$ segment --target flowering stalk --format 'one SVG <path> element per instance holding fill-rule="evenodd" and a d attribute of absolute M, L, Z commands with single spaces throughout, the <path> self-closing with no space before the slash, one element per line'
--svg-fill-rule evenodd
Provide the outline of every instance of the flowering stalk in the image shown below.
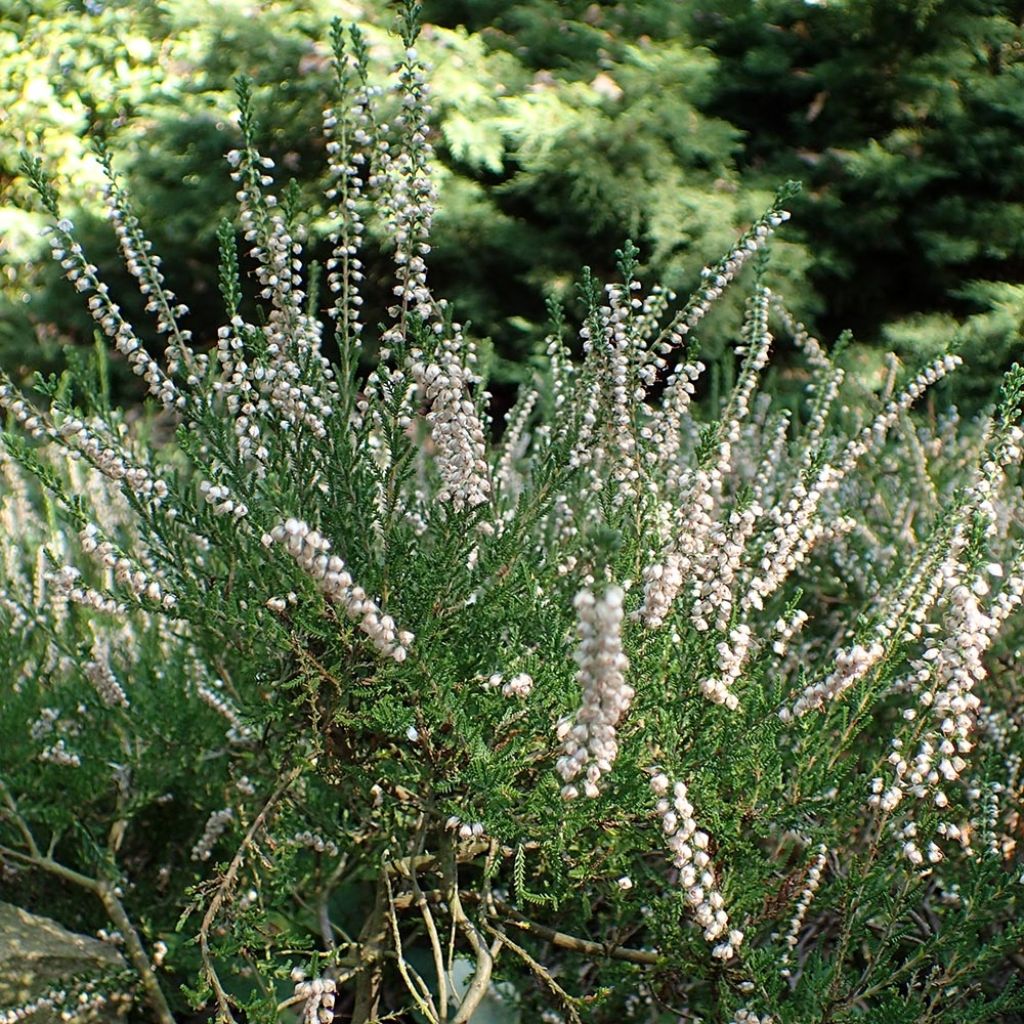
<path fill-rule="evenodd" d="M 564 719 L 559 724 L 556 735 L 563 743 L 564 753 L 555 766 L 563 781 L 562 795 L 567 801 L 576 798 L 580 793 L 573 781 L 583 772 L 583 793 L 592 799 L 600 795 L 599 783 L 602 776 L 610 771 L 618 753 L 617 725 L 628 710 L 634 696 L 634 689 L 624 681 L 629 662 L 622 650 L 623 590 L 611 586 L 599 600 L 589 591 L 581 591 L 574 601 L 578 616 L 577 680 L 583 690 L 582 705 L 573 717 Z"/>

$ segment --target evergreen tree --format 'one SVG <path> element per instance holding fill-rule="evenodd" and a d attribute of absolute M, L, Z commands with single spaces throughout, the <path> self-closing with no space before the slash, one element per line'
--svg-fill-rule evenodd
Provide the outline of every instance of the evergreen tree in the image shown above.
<path fill-rule="evenodd" d="M 936 338 L 937 314 L 947 314 L 943 329 L 951 336 L 959 330 L 952 319 L 1002 308 L 1024 274 L 1024 7 L 1014 0 L 835 0 L 815 4 L 793 0 L 728 0 L 692 4 L 691 29 L 719 58 L 714 97 L 708 109 L 744 131 L 742 178 L 800 177 L 808 186 L 797 203 L 802 236 L 816 255 L 810 274 L 829 311 L 823 330 L 852 327 L 861 340 L 874 342 L 887 322 L 928 313 L 927 331 L 915 331 L 913 320 L 888 332 L 907 355 L 920 347 L 915 339 Z M 989 318 L 980 344 L 970 344 L 976 328 L 964 331 L 968 359 L 979 371 L 967 376 L 964 396 L 975 400 L 988 394 L 991 369 L 1005 364 L 1019 347 L 1020 317 Z"/>

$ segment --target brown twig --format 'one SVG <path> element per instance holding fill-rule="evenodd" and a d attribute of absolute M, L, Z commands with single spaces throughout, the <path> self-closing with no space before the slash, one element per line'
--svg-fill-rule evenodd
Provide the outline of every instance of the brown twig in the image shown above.
<path fill-rule="evenodd" d="M 387 936 L 387 925 L 385 913 L 385 888 L 382 879 L 378 881 L 374 906 L 364 925 L 358 939 L 361 960 L 364 967 L 358 978 L 351 1024 L 366 1024 L 376 1020 L 383 980 L 382 962 Z"/>
<path fill-rule="evenodd" d="M 561 948 L 579 952 L 591 957 L 617 959 L 636 964 L 655 965 L 661 961 L 661 955 L 654 951 L 641 950 L 596 942 L 579 938 L 550 928 L 532 921 L 502 901 L 496 899 L 496 904 L 504 916 L 511 919 L 509 923 L 518 928 Z"/>
<path fill-rule="evenodd" d="M 489 989 L 495 957 L 502 946 L 498 940 L 489 948 L 485 940 L 463 908 L 458 885 L 458 858 L 456 849 L 451 846 L 450 855 L 442 858 L 442 871 L 448 905 L 454 922 L 467 940 L 476 958 L 476 967 L 469 985 L 461 1000 L 451 1024 L 467 1024 L 472 1018 Z"/>
<path fill-rule="evenodd" d="M 224 901 L 230 893 L 246 855 L 256 835 L 264 825 L 271 810 L 300 775 L 304 767 L 300 764 L 292 769 L 269 798 L 248 829 L 205 913 L 199 932 L 199 942 L 204 971 L 218 1002 L 218 1019 L 229 1024 L 237 1024 L 231 1009 L 229 997 L 221 984 L 209 951 L 209 931 Z"/>
<path fill-rule="evenodd" d="M 388 873 L 384 871 L 382 875 L 388 899 L 388 907 L 387 914 L 393 938 L 399 973 L 406 988 L 419 1009 L 431 1024 L 438 1024 L 440 1018 L 429 989 L 420 977 L 405 960 L 399 927 L 395 908 L 393 891 Z M 415 977 L 416 984 L 412 983 Z"/>
<path fill-rule="evenodd" d="M 484 927 L 487 931 L 496 936 L 503 946 L 507 947 L 528 965 L 530 969 L 555 995 L 562 1003 L 571 1024 L 583 1024 L 576 1009 L 575 1001 L 557 982 L 551 974 L 522 947 L 509 938 L 505 932 L 485 922 Z"/>
<path fill-rule="evenodd" d="M 548 927 L 533 921 L 500 899 L 494 898 L 494 905 L 507 920 L 504 922 L 553 945 L 593 957 L 615 959 L 640 965 L 653 966 L 661 962 L 661 956 L 658 952 L 583 939 Z M 395 909 L 406 909 L 415 902 L 412 894 L 401 894 L 395 897 Z M 423 893 L 425 899 L 432 903 L 442 902 L 447 898 L 445 893 L 436 890 Z M 480 894 L 460 892 L 461 899 L 465 901 L 477 901 L 481 899 Z"/>
<path fill-rule="evenodd" d="M 448 1018 L 448 982 L 445 969 L 444 954 L 433 916 L 417 876 L 414 863 L 408 877 L 413 889 L 416 904 L 420 912 L 430 943 L 433 956 L 438 990 L 438 1021 L 445 1022 Z M 421 853 L 425 837 L 425 818 L 420 821 L 419 833 L 417 841 L 418 853 Z"/>

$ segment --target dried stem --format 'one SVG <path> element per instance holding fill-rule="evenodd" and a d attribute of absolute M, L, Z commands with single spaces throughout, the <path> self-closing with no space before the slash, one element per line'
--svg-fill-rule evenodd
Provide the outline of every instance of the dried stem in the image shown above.
<path fill-rule="evenodd" d="M 526 964 L 539 980 L 549 988 L 562 1003 L 571 1024 L 583 1024 L 576 1009 L 575 1000 L 560 986 L 547 969 L 536 960 L 521 946 L 516 943 L 502 930 L 486 922 L 483 927 L 498 939 L 503 946 L 507 947 L 521 959 Z"/>
<path fill-rule="evenodd" d="M 395 909 L 393 889 L 387 871 L 382 873 L 388 899 L 388 917 L 394 942 L 398 969 L 407 990 L 413 998 L 418 1008 L 431 1024 L 436 1024 L 439 1020 L 438 1012 L 429 989 L 420 977 L 405 960 L 398 921 Z"/>
<path fill-rule="evenodd" d="M 256 835 L 264 826 L 271 810 L 294 783 L 303 770 L 303 765 L 294 766 L 267 801 L 248 829 L 205 913 L 199 932 L 199 942 L 204 971 L 217 999 L 219 1020 L 231 1024 L 238 1024 L 231 1011 L 230 1000 L 219 979 L 209 949 L 209 933 L 224 901 L 230 894 L 246 855 Z"/>

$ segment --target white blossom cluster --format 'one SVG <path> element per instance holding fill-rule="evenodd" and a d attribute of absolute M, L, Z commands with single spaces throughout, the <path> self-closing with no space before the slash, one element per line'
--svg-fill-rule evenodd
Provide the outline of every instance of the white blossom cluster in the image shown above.
<path fill-rule="evenodd" d="M 56 595 L 60 595 L 75 603 L 103 613 L 114 615 L 123 615 L 126 610 L 124 605 L 81 582 L 81 572 L 73 566 L 64 565 L 54 572 L 48 573 L 46 578 Z"/>
<path fill-rule="evenodd" d="M 428 119 L 431 113 L 424 66 L 415 47 L 407 47 L 398 68 L 401 108 L 393 121 L 402 141 L 396 156 L 385 136 L 388 125 L 381 125 L 369 185 L 379 190 L 385 218 L 395 245 L 394 259 L 396 283 L 392 289 L 397 303 L 389 308 L 389 314 L 395 322 L 382 338 L 388 346 L 406 340 L 408 315 L 415 312 L 425 323 L 434 317 L 434 304 L 427 282 L 426 255 L 430 253 L 429 236 L 434 213 L 435 191 L 430 171 L 433 148 L 428 140 Z"/>
<path fill-rule="evenodd" d="M 552 333 L 545 338 L 545 350 L 549 365 L 551 400 L 556 413 L 555 432 L 560 439 L 565 437 L 571 427 L 571 419 L 565 415 L 572 398 L 575 373 L 576 369 L 573 363 L 569 352 L 560 333 Z"/>
<path fill-rule="evenodd" d="M 679 490 L 685 497 L 676 510 L 676 538 L 659 559 L 644 569 L 645 597 L 638 615 L 650 629 L 662 626 L 683 586 L 690 580 L 695 600 L 691 615 L 697 629 L 709 629 L 709 616 L 714 616 L 717 628 L 724 632 L 734 603 L 732 587 L 739 574 L 747 543 L 764 512 L 758 504 L 750 503 L 744 510 L 735 510 L 716 525 L 715 512 L 722 499 L 723 484 L 732 469 L 735 445 L 740 441 L 742 426 L 751 413 L 750 403 L 773 340 L 767 326 L 770 291 L 760 286 L 749 305 L 742 371 L 724 410 L 714 457 L 710 464 L 679 474 Z M 749 648 L 749 627 L 741 623 L 728 643 L 718 646 L 721 657 L 718 675 L 705 681 L 701 691 L 717 702 L 726 704 L 730 685 L 738 678 Z"/>
<path fill-rule="evenodd" d="M 637 614 L 648 628 L 658 628 L 663 624 L 670 613 L 673 602 L 683 587 L 687 571 L 691 564 L 690 551 L 670 550 L 664 556 L 663 560 L 650 563 L 643 571 L 644 591 L 644 602 Z"/>
<path fill-rule="evenodd" d="M 758 572 L 750 581 L 740 606 L 760 610 L 766 601 L 804 560 L 824 529 L 819 513 L 823 498 L 833 493 L 868 451 L 882 443 L 887 432 L 927 388 L 941 379 L 960 364 L 960 357 L 946 356 L 934 361 L 912 380 L 897 398 L 890 400 L 876 418 L 848 443 L 835 462 L 826 462 L 809 485 L 798 477 L 787 500 L 774 508 L 771 513 L 776 523 L 762 554 Z"/>
<path fill-rule="evenodd" d="M 765 509 L 775 506 L 784 477 L 779 468 L 786 466 L 786 457 L 789 447 L 793 418 L 790 410 L 782 410 L 772 416 L 766 416 L 749 424 L 749 428 L 762 434 L 763 439 L 759 447 L 763 454 L 755 461 L 749 459 L 747 477 L 751 490 L 751 500 Z"/>
<path fill-rule="evenodd" d="M 796 609 L 788 620 L 780 617 L 775 624 L 774 631 L 777 638 L 772 643 L 772 650 L 777 656 L 782 657 L 786 654 L 793 639 L 798 636 L 809 618 L 808 614 L 800 609 Z"/>
<path fill-rule="evenodd" d="M 744 1008 L 736 1011 L 733 1017 L 731 1024 L 775 1024 L 776 1018 L 769 1014 L 765 1014 L 759 1015 L 753 1011 Z"/>
<path fill-rule="evenodd" d="M 99 422 L 89 425 L 70 412 L 63 412 L 58 423 L 24 399 L 6 375 L 0 373 L 0 407 L 11 413 L 22 428 L 36 439 L 48 439 L 66 447 L 72 459 L 83 458 L 111 481 L 127 483 L 133 491 L 158 505 L 168 494 L 167 482 L 157 477 L 146 467 L 132 462 L 121 440 L 113 436 L 101 437 L 101 433 L 109 433 L 109 427 Z"/>
<path fill-rule="evenodd" d="M 816 457 L 821 451 L 828 425 L 828 416 L 833 403 L 838 395 L 845 376 L 843 369 L 830 366 L 822 382 L 814 387 L 813 405 L 809 421 L 804 431 L 802 440 L 803 450 L 799 465 L 801 471 L 806 472 L 810 470 Z"/>
<path fill-rule="evenodd" d="M 41 439 L 47 435 L 46 422 L 30 404 L 25 401 L 20 392 L 4 374 L 0 374 L 0 409 L 4 409 L 12 415 L 19 426 L 35 439 Z"/>
<path fill-rule="evenodd" d="M 246 147 L 228 153 L 233 179 L 240 185 L 236 194 L 245 241 L 252 244 L 248 254 L 254 259 L 262 297 L 272 303 L 263 332 L 266 340 L 267 365 L 257 367 L 252 371 L 258 390 L 280 419 L 278 424 L 285 432 L 303 426 L 319 439 L 326 435 L 325 420 L 333 414 L 330 395 L 337 390 L 329 362 L 321 355 L 321 324 L 306 312 L 302 278 L 301 243 L 291 233 L 275 196 L 264 191 L 274 180 L 267 172 L 275 165 L 270 158 L 260 156 L 247 139 Z M 327 397 L 315 386 L 304 379 L 303 364 L 312 366 L 328 393 Z"/>
<path fill-rule="evenodd" d="M 779 295 L 773 294 L 771 299 L 772 309 L 797 348 L 802 352 L 809 368 L 830 373 L 833 369 L 832 361 L 819 340 L 811 335 L 804 324 L 794 318 Z"/>
<path fill-rule="evenodd" d="M 225 808 L 211 813 L 207 821 L 202 835 L 196 844 L 192 848 L 190 856 L 193 861 L 208 861 L 211 857 L 213 848 L 217 841 L 224 833 L 234 819 L 235 815 L 232 808 Z"/>
<path fill-rule="evenodd" d="M 102 991 L 95 980 L 88 980 L 60 987 L 52 987 L 13 1006 L 0 1008 L 0 1024 L 18 1024 L 45 1019 L 59 1020 L 65 1024 L 88 1024 L 97 1020 L 125 1016 L 131 1009 L 133 998 L 131 993 L 117 990 Z"/>
<path fill-rule="evenodd" d="M 809 711 L 821 708 L 827 702 L 836 700 L 858 682 L 866 677 L 879 663 L 886 651 L 882 643 L 875 641 L 867 646 L 857 643 L 836 653 L 833 671 L 823 679 L 810 685 L 801 692 L 792 707 L 779 709 L 779 717 L 784 723 L 805 716 Z"/>
<path fill-rule="evenodd" d="M 596 494 L 603 486 L 599 470 L 603 463 L 604 451 L 599 439 L 595 439 L 601 411 L 603 389 L 594 381 L 579 398 L 579 408 L 575 410 L 578 426 L 574 433 L 573 444 L 567 460 L 569 467 L 575 469 L 586 468 L 590 489 Z M 592 348 L 590 328 L 585 324 L 579 332 L 586 353 Z"/>
<path fill-rule="evenodd" d="M 144 379 L 148 386 L 149 392 L 167 408 L 183 406 L 185 401 L 174 383 L 145 349 L 132 327 L 121 314 L 120 308 L 109 296 L 109 287 L 97 278 L 97 267 L 87 261 L 81 246 L 73 237 L 74 224 L 66 218 L 61 218 L 54 226 L 45 228 L 43 233 L 49 237 L 52 257 L 62 266 L 68 279 L 82 293 L 93 293 L 88 300 L 88 309 L 103 332 L 126 358 L 134 373 Z"/>
<path fill-rule="evenodd" d="M 694 573 L 693 592 L 694 601 L 691 610 L 691 619 L 697 631 L 706 631 L 712 626 L 720 632 L 726 632 L 731 619 L 734 601 L 733 589 L 741 567 L 747 544 L 763 511 L 758 504 L 752 503 L 738 510 L 734 509 L 724 521 L 715 524 L 709 532 L 707 555 Z"/>
<path fill-rule="evenodd" d="M 445 826 L 446 830 L 456 833 L 460 839 L 464 840 L 477 839 L 483 838 L 487 832 L 482 822 L 469 822 L 463 821 L 458 815 L 451 815 L 446 821 Z"/>
<path fill-rule="evenodd" d="M 237 502 L 233 499 L 227 486 L 222 484 L 214 484 L 206 480 L 200 482 L 199 489 L 205 501 L 217 515 L 231 515 L 236 519 L 240 519 L 248 515 L 248 508 L 244 502 Z"/>
<path fill-rule="evenodd" d="M 249 364 L 246 360 L 244 337 L 256 334 L 258 329 L 248 324 L 237 313 L 232 315 L 227 325 L 219 327 L 216 353 L 221 377 L 212 384 L 213 389 L 224 401 L 228 413 L 234 418 L 233 427 L 239 460 L 243 463 L 255 462 L 256 475 L 263 476 L 270 453 L 267 447 L 265 425 L 270 418 L 271 406 L 265 393 L 268 377 L 272 380 L 277 372 L 274 368 Z"/>
<path fill-rule="evenodd" d="M 667 328 L 662 331 L 651 348 L 663 355 L 670 351 L 673 343 L 678 343 L 702 321 L 714 303 L 723 293 L 749 259 L 765 245 L 775 228 L 791 217 L 787 210 L 773 210 L 755 222 L 751 229 L 741 237 L 734 248 L 715 266 L 706 266 L 701 270 L 702 287 L 693 295 Z"/>
<path fill-rule="evenodd" d="M 105 476 L 114 481 L 124 480 L 132 491 L 158 504 L 168 495 L 167 481 L 154 476 L 147 467 L 130 464 L 122 447 L 100 438 L 94 429 L 73 415 L 65 414 L 56 429 L 62 441 L 68 445 L 72 457 L 84 457 Z"/>
<path fill-rule="evenodd" d="M 563 742 L 563 753 L 555 767 L 565 783 L 562 789 L 563 799 L 573 799 L 580 794 L 574 780 L 583 772 L 583 793 L 593 799 L 601 793 L 598 784 L 603 774 L 609 772 L 618 754 L 617 725 L 628 710 L 635 692 L 624 678 L 629 662 L 622 649 L 621 635 L 624 593 L 620 587 L 612 586 L 597 600 L 590 591 L 581 591 L 574 600 L 578 616 L 577 680 L 583 691 L 581 707 L 572 718 L 563 719 L 558 725 L 557 738 Z"/>
<path fill-rule="evenodd" d="M 679 491 L 686 496 L 674 514 L 675 538 L 659 558 L 646 566 L 643 572 L 644 588 L 644 602 L 636 614 L 648 628 L 655 629 L 664 624 L 677 597 L 704 557 L 708 536 L 714 525 L 715 493 L 720 491 L 723 471 L 730 457 L 731 447 L 727 442 L 719 447 L 717 463 L 708 468 L 698 468 L 681 475 Z"/>
<path fill-rule="evenodd" d="M 930 712 L 935 727 L 927 729 L 921 738 L 914 759 L 908 763 L 896 749 L 889 758 L 894 774 L 893 785 L 883 793 L 874 795 L 871 802 L 885 810 L 893 809 L 906 791 L 921 799 L 930 794 L 939 808 L 945 807 L 949 800 L 941 786 L 956 781 L 966 766 L 963 756 L 973 748 L 972 732 L 981 701 L 972 689 L 986 676 L 981 656 L 991 643 L 994 622 L 979 606 L 978 595 L 963 580 L 964 567 L 954 555 L 942 565 L 942 578 L 946 596 L 945 637 L 940 641 L 928 640 L 923 656 L 915 665 L 914 684 L 919 703 Z"/>
<path fill-rule="evenodd" d="M 81 766 L 81 759 L 78 754 L 68 749 L 64 739 L 60 738 L 54 743 L 42 750 L 39 755 L 39 761 L 63 767 L 72 767 L 77 768 Z"/>
<path fill-rule="evenodd" d="M 367 163 L 367 151 L 371 142 L 370 89 L 356 69 L 356 86 L 350 85 L 354 74 L 346 55 L 336 61 L 336 73 L 342 94 L 339 109 L 328 107 L 324 113 L 323 122 L 328 160 L 329 185 L 325 195 L 331 204 L 328 215 L 331 225 L 330 239 L 332 252 L 326 266 L 328 287 L 335 298 L 329 313 L 345 343 L 357 349 L 364 326 L 361 321 L 363 266 L 358 250 L 365 229 L 360 210 L 364 169 Z"/>
<path fill-rule="evenodd" d="M 337 856 L 339 851 L 337 845 L 333 840 L 327 839 L 317 833 L 304 830 L 293 835 L 290 840 L 293 844 L 310 849 L 318 853 L 324 853 L 330 857 Z"/>
<path fill-rule="evenodd" d="M 493 673 L 484 684 L 484 689 L 494 689 L 500 686 L 502 695 L 508 698 L 517 698 L 524 699 L 529 696 L 533 689 L 534 683 L 532 676 L 524 672 L 519 672 L 507 680 L 499 673 Z"/>
<path fill-rule="evenodd" d="M 112 570 L 116 582 L 132 591 L 139 598 L 144 597 L 159 604 L 166 610 L 171 611 L 177 604 L 177 599 L 174 594 L 166 592 L 159 582 L 125 556 L 119 553 L 113 543 L 103 539 L 99 529 L 90 522 L 79 532 L 79 539 L 82 550 L 91 555 L 102 565 Z"/>
<path fill-rule="evenodd" d="M 30 726 L 29 733 L 31 738 L 38 741 L 53 733 L 61 713 L 59 709 L 51 707 L 42 707 L 38 717 Z"/>
<path fill-rule="evenodd" d="M 399 662 L 404 661 L 414 637 L 412 633 L 398 629 L 392 617 L 385 614 L 363 589 L 354 583 L 341 558 L 329 554 L 330 541 L 298 519 L 290 518 L 263 536 L 263 544 L 268 547 L 275 542 L 283 545 L 296 562 L 315 580 L 318 587 L 331 601 L 339 603 L 348 615 L 371 640 L 380 653 Z"/>
<path fill-rule="evenodd" d="M 780 973 L 783 978 L 791 977 L 792 954 L 796 947 L 800 933 L 810 905 L 820 885 L 828 854 L 827 846 L 821 844 L 809 869 L 798 899 L 796 908 L 785 937 L 786 949 L 783 953 Z"/>
<path fill-rule="evenodd" d="M 514 697 L 524 699 L 529 696 L 533 689 L 534 683 L 532 676 L 525 672 L 521 672 L 514 675 L 502 685 L 502 692 L 503 696 L 510 698 Z"/>
<path fill-rule="evenodd" d="M 330 1024 L 335 1019 L 334 1008 L 336 996 L 336 982 L 328 977 L 320 977 L 305 981 L 303 972 L 296 970 L 292 974 L 292 979 L 295 983 L 295 996 L 303 1002 L 303 1024 Z"/>
<path fill-rule="evenodd" d="M 618 506 L 625 506 L 639 497 L 642 468 L 634 418 L 635 404 L 644 398 L 645 391 L 636 374 L 640 341 L 636 331 L 635 316 L 643 306 L 642 299 L 629 293 L 640 290 L 641 281 L 632 279 L 627 288 L 614 284 L 606 286 L 607 305 L 601 307 L 600 316 L 608 362 L 608 376 L 604 384 L 608 391 L 608 411 L 607 428 L 610 433 L 609 442 L 613 452 L 611 475 L 615 487 L 614 500 Z"/>
<path fill-rule="evenodd" d="M 634 327 L 637 336 L 642 342 L 650 343 L 657 334 L 663 319 L 678 296 L 674 291 L 661 284 L 655 283 L 643 299 L 635 316 Z M 665 368 L 658 363 L 659 353 L 648 345 L 641 352 L 640 365 L 641 379 L 648 385 L 656 378 L 647 367 L 652 363 L 657 370 Z"/>
<path fill-rule="evenodd" d="M 666 477 L 666 490 L 673 492 L 679 491 L 683 463 L 680 458 L 684 438 L 683 423 L 688 421 L 689 408 L 696 391 L 696 382 L 705 369 L 705 365 L 697 360 L 677 366 L 669 373 L 659 405 L 652 413 L 649 421 L 640 427 L 640 436 L 644 442 L 643 458 L 648 465 L 663 467 Z"/>
<path fill-rule="evenodd" d="M 915 867 L 923 867 L 926 863 L 933 865 L 943 860 L 943 854 L 940 848 L 932 841 L 928 842 L 926 850 L 922 851 L 917 841 L 919 829 L 917 822 L 909 820 L 897 832 L 898 839 L 902 844 L 902 855 Z"/>
<path fill-rule="evenodd" d="M 495 474 L 495 487 L 507 498 L 514 499 L 521 482 L 515 470 L 516 461 L 523 457 L 529 442 L 529 436 L 526 432 L 526 427 L 540 394 L 534 389 L 529 389 L 517 402 L 508 415 L 506 426 L 502 441 L 502 451 Z"/>
<path fill-rule="evenodd" d="M 92 660 L 85 662 L 82 670 L 106 707 L 118 707 L 128 708 L 130 703 L 123 687 L 109 666 L 109 650 L 105 641 L 96 639 L 92 648 Z"/>
<path fill-rule="evenodd" d="M 738 697 L 733 693 L 731 688 L 741 677 L 753 639 L 753 632 L 747 623 L 740 623 L 729 631 L 727 639 L 719 642 L 716 646 L 716 652 L 718 656 L 718 673 L 701 681 L 699 690 L 712 702 L 723 705 L 730 710 L 736 710 L 739 705 Z"/>
<path fill-rule="evenodd" d="M 239 744 L 246 744 L 252 739 L 252 730 L 242 719 L 234 705 L 223 691 L 223 681 L 215 680 L 210 686 L 202 682 L 196 683 L 196 693 L 202 702 L 226 719 L 230 727 L 227 733 L 228 742 Z"/>
<path fill-rule="evenodd" d="M 703 930 L 704 940 L 713 944 L 712 955 L 717 959 L 730 960 L 744 940 L 743 931 L 729 928 L 729 919 L 721 892 L 717 887 L 714 868 L 708 850 L 710 839 L 709 834 L 698 828 L 686 786 L 682 781 L 671 782 L 665 774 L 658 772 L 650 780 L 651 789 L 658 799 L 656 806 L 674 863 L 679 872 L 679 883 L 684 889 L 687 902 L 697 923 Z M 667 799 L 671 788 L 672 800 Z"/>
<path fill-rule="evenodd" d="M 173 376 L 183 363 L 189 374 L 189 384 L 194 386 L 205 369 L 207 356 L 197 357 L 190 345 L 192 332 L 179 326 L 179 320 L 189 313 L 187 306 L 178 302 L 174 293 L 166 287 L 164 277 L 160 269 L 161 258 L 152 252 L 152 244 L 144 235 L 127 192 L 114 173 L 108 156 L 103 152 L 101 158 L 108 180 L 105 190 L 106 205 L 128 272 L 138 280 L 140 294 L 147 299 L 146 311 L 156 315 L 158 333 L 169 335 L 170 343 L 165 352 L 168 373 Z"/>
<path fill-rule="evenodd" d="M 436 449 L 435 460 L 444 485 L 437 495 L 438 501 L 451 503 L 456 511 L 473 508 L 487 502 L 490 492 L 483 427 L 474 404 L 469 395 L 468 374 L 459 361 L 452 345 L 444 344 L 440 354 L 440 361 L 427 364 L 417 361 L 412 366 L 413 376 L 429 406 L 427 418 Z"/>

